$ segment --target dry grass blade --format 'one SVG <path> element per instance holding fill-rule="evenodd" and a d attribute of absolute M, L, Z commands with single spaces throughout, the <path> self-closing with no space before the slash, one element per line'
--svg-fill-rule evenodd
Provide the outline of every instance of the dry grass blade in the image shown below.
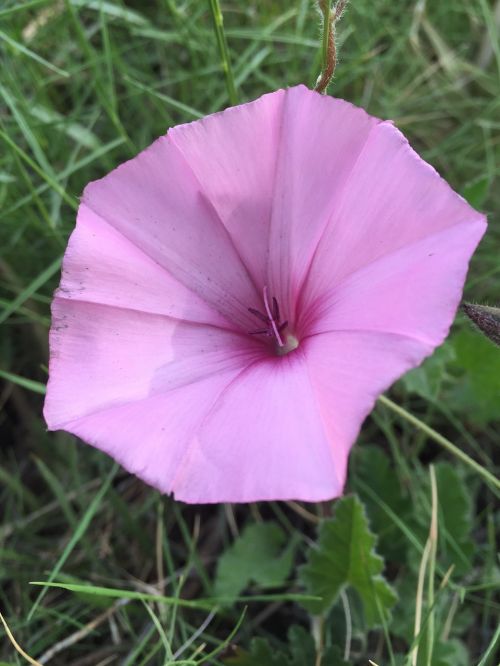
<path fill-rule="evenodd" d="M 34 659 L 24 651 L 22 647 L 18 644 L 13 635 L 6 621 L 0 612 L 0 620 L 3 625 L 6 632 L 8 638 L 16 651 L 33 666 L 42 666 L 42 664 Z"/>
<path fill-rule="evenodd" d="M 111 607 L 89 622 L 83 627 L 66 638 L 58 642 L 40 656 L 38 662 L 42 666 L 50 661 L 56 655 L 82 640 L 91 633 L 95 629 L 114 615 L 118 609 L 130 601 L 127 599 L 122 599 L 117 602 Z"/>

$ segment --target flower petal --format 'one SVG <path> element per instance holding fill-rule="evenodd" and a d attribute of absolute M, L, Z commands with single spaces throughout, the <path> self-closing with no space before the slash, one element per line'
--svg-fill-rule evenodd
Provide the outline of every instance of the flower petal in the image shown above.
<path fill-rule="evenodd" d="M 211 307 L 244 330 L 248 330 L 252 320 L 247 307 L 259 307 L 261 299 L 226 230 L 179 150 L 167 136 L 159 139 L 133 159 L 120 166 L 102 179 L 89 184 L 84 191 L 83 202 L 147 255 L 166 270 L 178 281 L 208 303 Z"/>
<path fill-rule="evenodd" d="M 302 324 L 311 335 L 321 332 L 334 331 L 361 331 L 388 332 L 413 338 L 433 347 L 441 344 L 448 333 L 460 299 L 470 257 L 484 232 L 485 225 L 480 217 L 470 222 L 464 222 L 437 232 L 378 259 L 356 271 L 328 293 L 304 316 L 310 320 Z"/>
<path fill-rule="evenodd" d="M 472 224 L 475 230 L 469 238 L 464 260 L 467 260 L 485 229 L 484 218 L 455 193 L 430 165 L 423 161 L 412 149 L 403 135 L 388 121 L 375 126 L 350 176 L 348 184 L 337 203 L 335 211 L 317 249 L 302 296 L 303 301 L 310 307 L 316 307 L 338 285 L 347 277 L 370 263 L 450 227 L 464 223 Z M 451 258 L 446 265 L 453 269 Z"/>
<path fill-rule="evenodd" d="M 83 203 L 78 210 L 77 225 L 70 238 L 63 262 L 61 283 L 56 295 L 63 298 L 119 307 L 139 311 L 166 315 L 173 318 L 231 328 L 231 323 L 210 306 L 205 301 L 175 279 L 168 272 Z"/>
<path fill-rule="evenodd" d="M 321 95 L 302 86 L 287 90 L 283 113 L 279 159 L 278 163 L 269 244 L 269 284 L 271 290 L 279 299 L 287 319 L 295 320 L 295 309 L 302 284 L 306 276 L 316 248 L 346 186 L 350 181 L 350 175 L 372 131 L 380 121 L 360 109 L 345 101 Z"/>
<path fill-rule="evenodd" d="M 244 337 L 213 327 L 213 338 L 205 325 L 181 325 L 165 317 L 56 298 L 53 305 L 54 325 L 51 339 L 52 355 L 49 388 L 45 408 L 45 417 L 51 429 L 64 428 L 111 455 L 129 470 L 164 492 L 174 492 L 177 498 L 188 502 L 255 501 L 261 499 L 300 499 L 314 501 L 340 495 L 345 477 L 345 463 L 339 464 L 327 438 L 302 353 L 292 354 L 282 359 L 268 357 L 262 360 L 262 347 Z"/>
<path fill-rule="evenodd" d="M 111 456 L 130 472 L 165 493 L 171 493 L 174 480 L 186 454 L 187 445 L 219 395 L 238 373 L 238 370 L 226 370 L 214 374 L 199 381 L 181 386 L 167 393 L 159 393 L 131 402 L 111 406 L 74 419 L 64 424 L 64 430 L 73 434 Z M 218 489 L 222 498 L 225 491 L 223 487 Z M 204 494 L 200 493 L 201 502 Z"/>
<path fill-rule="evenodd" d="M 250 337 L 207 325 L 186 323 L 160 315 L 56 297 L 53 302 L 52 313 L 50 377 L 44 411 L 50 429 L 66 428 L 67 423 L 111 407 L 145 399 L 160 393 L 167 393 L 181 386 L 194 384 L 207 377 L 232 370 L 239 371 L 262 354 L 262 346 Z"/>
<path fill-rule="evenodd" d="M 323 421 L 339 466 L 345 470 L 348 454 L 357 437 L 363 421 L 373 407 L 377 397 L 405 372 L 416 365 L 431 352 L 432 346 L 411 338 L 388 333 L 370 333 L 355 331 L 318 334 L 307 339 L 302 345 L 309 369 L 311 380 Z"/>
<path fill-rule="evenodd" d="M 302 354 L 298 352 L 279 359 L 269 359 L 253 365 L 241 373 L 223 392 L 198 429 L 183 465 L 174 482 L 174 493 L 177 498 L 189 502 L 215 502 L 219 501 L 242 502 L 278 499 L 296 499 L 308 501 L 324 500 L 341 494 L 345 479 L 345 461 L 337 458 L 336 451 L 328 441 L 309 378 L 308 369 Z"/>
<path fill-rule="evenodd" d="M 214 207 L 233 241 L 236 248 L 260 289 L 267 283 L 268 239 L 284 97 L 286 91 L 280 90 L 264 96 L 250 103 L 231 108 L 198 121 L 178 126 L 169 130 L 168 137 L 178 148 L 185 158 L 200 184 L 200 188 Z"/>

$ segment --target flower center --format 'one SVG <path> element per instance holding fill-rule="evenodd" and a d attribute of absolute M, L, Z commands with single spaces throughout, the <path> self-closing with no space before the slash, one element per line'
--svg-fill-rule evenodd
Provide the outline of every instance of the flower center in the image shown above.
<path fill-rule="evenodd" d="M 297 348 L 299 343 L 296 337 L 286 330 L 288 326 L 288 320 L 281 321 L 281 316 L 277 299 L 273 296 L 271 300 L 269 298 L 267 285 L 263 287 L 263 297 L 265 314 L 253 308 L 248 308 L 248 311 L 261 321 L 265 326 L 257 330 L 248 332 L 252 335 L 261 335 L 274 339 L 276 354 L 280 356 L 284 355 Z"/>

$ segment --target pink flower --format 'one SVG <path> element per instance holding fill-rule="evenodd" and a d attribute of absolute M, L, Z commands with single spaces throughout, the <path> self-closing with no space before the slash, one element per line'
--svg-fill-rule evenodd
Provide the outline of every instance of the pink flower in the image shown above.
<path fill-rule="evenodd" d="M 50 369 L 45 415 L 49 428 L 69 431 L 118 460 L 124 467 L 159 489 L 187 502 L 249 501 L 278 499 L 323 500 L 342 494 L 349 451 L 378 395 L 409 369 L 419 364 L 447 335 L 461 295 L 468 262 L 485 229 L 485 221 L 414 152 L 398 129 L 341 100 L 324 97 L 301 86 L 265 95 L 258 100 L 173 129 L 132 160 L 86 188 L 64 260 L 62 283 L 54 298 Z"/>

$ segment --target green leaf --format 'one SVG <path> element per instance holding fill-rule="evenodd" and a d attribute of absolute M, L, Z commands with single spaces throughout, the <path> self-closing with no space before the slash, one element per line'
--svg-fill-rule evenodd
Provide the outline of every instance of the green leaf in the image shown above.
<path fill-rule="evenodd" d="M 344 661 L 340 650 L 337 646 L 333 646 L 326 649 L 323 654 L 321 662 L 321 666 L 350 666 L 349 662 Z M 316 662 L 311 662 L 314 664 Z"/>
<path fill-rule="evenodd" d="M 313 612 L 326 612 L 337 599 L 341 591 L 347 586 L 354 588 L 361 599 L 366 623 L 370 627 L 379 624 L 389 613 L 396 600 L 395 592 L 381 575 L 384 564 L 382 558 L 375 553 L 374 549 L 376 538 L 369 528 L 368 521 L 364 508 L 357 496 L 347 496 L 337 501 L 334 518 L 323 521 L 320 527 L 317 548 L 310 551 L 308 561 L 301 569 L 301 578 L 310 592 L 323 598 L 322 602 L 307 603 L 307 607 Z"/>
<path fill-rule="evenodd" d="M 432 666 L 470 666 L 470 657 L 466 648 L 463 643 L 456 639 L 446 640 L 446 643 L 439 642 L 435 645 L 432 660 Z M 423 661 L 419 660 L 419 665 L 425 666 Z"/>
<path fill-rule="evenodd" d="M 439 503 L 439 517 L 449 536 L 459 543 L 469 538 L 472 525 L 472 499 L 469 487 L 457 470 L 451 463 L 443 462 L 435 466 Z"/>
<path fill-rule="evenodd" d="M 445 343 L 440 347 L 427 359 L 423 363 L 420 367 L 416 368 L 405 374 L 401 381 L 408 391 L 414 393 L 432 401 L 437 399 L 449 364 L 455 357 L 455 352 L 451 344 Z"/>
<path fill-rule="evenodd" d="M 491 178 L 488 176 L 483 176 L 474 180 L 466 185 L 463 191 L 463 196 L 469 203 L 469 204 L 475 208 L 481 208 L 485 201 L 491 184 Z"/>
<path fill-rule="evenodd" d="M 312 634 L 300 626 L 296 625 L 291 627 L 288 633 L 289 648 L 291 653 L 291 660 L 288 666 L 314 666 L 316 663 L 316 650 Z M 324 650 L 321 661 L 321 666 L 349 666 L 349 664 L 343 660 L 340 650 L 337 646 L 330 646 Z"/>
<path fill-rule="evenodd" d="M 410 645 L 414 638 L 415 616 L 415 606 L 418 582 L 418 570 L 421 560 L 421 556 L 415 559 L 411 564 L 397 580 L 398 603 L 393 610 L 390 628 L 391 634 L 402 639 Z M 474 610 L 465 604 L 460 603 L 453 617 L 453 622 L 450 628 L 450 636 L 448 640 L 464 635 L 474 624 Z M 453 590 L 440 590 L 436 595 L 433 609 L 437 630 L 436 635 L 440 634 L 449 615 L 454 594 Z M 426 629 L 428 620 L 429 608 L 426 604 L 423 613 L 424 630 L 418 640 L 422 648 L 421 653 L 425 654 L 424 646 L 427 634 Z M 436 642 L 434 646 L 434 659 L 439 654 Z"/>
<path fill-rule="evenodd" d="M 216 576 L 214 592 L 216 597 L 229 598 L 235 598 L 252 582 L 264 587 L 274 587 L 283 584 L 290 572 L 293 562 L 293 555 L 296 543 L 295 539 L 284 548 L 287 540 L 286 534 L 276 523 L 265 522 L 246 526 L 242 533 L 219 559 Z"/>
<path fill-rule="evenodd" d="M 454 568 L 454 576 L 466 574 L 471 570 L 474 551 L 474 543 L 471 537 L 471 530 L 473 526 L 473 507 L 474 499 L 470 485 L 466 481 L 460 469 L 447 462 L 439 462 L 435 466 L 438 496 L 438 534 L 439 538 L 437 554 L 438 561 L 442 570 L 446 572 L 452 564 Z M 408 521 L 421 543 L 425 542 L 428 537 L 431 514 L 430 496 L 431 492 L 429 479 L 426 479 L 414 497 L 413 518 Z M 411 549 L 408 554 L 408 563 L 415 574 L 420 566 L 422 554 L 415 549 Z"/>
<path fill-rule="evenodd" d="M 500 350 L 484 337 L 471 331 L 465 330 L 455 335 L 452 341 L 456 354 L 457 366 L 465 372 L 464 378 L 456 387 L 452 397 L 455 407 L 464 411 L 468 414 L 469 418 L 479 423 L 484 423 L 498 418 L 498 412 L 500 401 Z"/>
<path fill-rule="evenodd" d="M 290 666 L 301 666 L 309 664 L 314 664 L 316 653 L 313 636 L 301 626 L 295 625 L 290 628 L 288 632 L 288 638 L 291 655 L 291 659 Z"/>
<path fill-rule="evenodd" d="M 290 628 L 288 632 L 288 637 L 289 647 L 291 654 L 291 659 L 288 666 L 297 666 L 314 665 L 316 660 L 316 650 L 313 637 L 310 632 L 306 631 L 303 627 L 295 625 Z M 326 662 L 322 660 L 323 666 L 329 666 Z"/>
<path fill-rule="evenodd" d="M 395 471 L 391 465 L 388 457 L 380 448 L 373 446 L 360 446 L 353 452 L 350 465 L 352 487 L 358 493 L 366 508 L 371 527 L 377 535 L 379 550 L 387 557 L 395 561 L 404 561 L 408 542 L 409 541 L 391 515 L 407 523 L 412 512 L 412 504 L 408 495 L 404 494 Z"/>
<path fill-rule="evenodd" d="M 399 637 L 409 644 L 411 644 L 414 637 L 415 615 L 415 601 L 418 581 L 417 572 L 414 568 L 407 570 L 403 576 L 398 577 L 395 583 L 397 589 L 398 599 L 396 606 L 393 610 L 390 628 L 392 635 Z"/>
<path fill-rule="evenodd" d="M 449 463 L 443 462 L 435 466 L 439 505 L 438 522 L 439 538 L 438 559 L 445 570 L 454 565 L 456 574 L 467 573 L 470 569 L 474 546 L 470 536 L 472 521 L 473 498 L 469 487 L 457 469 Z M 421 502 L 417 502 L 416 511 L 421 527 L 421 533 L 422 539 L 427 534 L 431 518 L 430 507 L 428 502 L 423 507 Z M 428 480 L 424 485 L 421 497 L 429 498 L 431 492 Z"/>

